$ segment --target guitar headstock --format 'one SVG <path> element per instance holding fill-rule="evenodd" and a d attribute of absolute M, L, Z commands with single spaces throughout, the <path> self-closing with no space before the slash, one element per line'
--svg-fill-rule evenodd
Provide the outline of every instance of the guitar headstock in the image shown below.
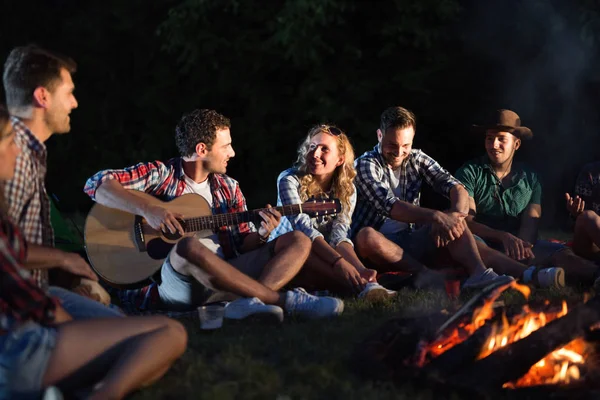
<path fill-rule="evenodd" d="M 329 215 L 335 215 L 341 211 L 341 204 L 340 200 L 336 198 L 328 199 L 321 199 L 311 198 L 302 204 L 302 212 L 307 214 L 312 217 L 322 216 Z"/>

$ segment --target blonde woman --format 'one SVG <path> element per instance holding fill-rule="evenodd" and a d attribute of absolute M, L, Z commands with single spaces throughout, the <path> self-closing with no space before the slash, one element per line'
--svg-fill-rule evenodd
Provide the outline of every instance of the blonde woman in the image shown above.
<path fill-rule="evenodd" d="M 293 282 L 311 289 L 321 289 L 354 293 L 363 298 L 372 299 L 393 296 L 395 292 L 387 290 L 376 282 L 377 271 L 365 267 L 356 254 L 353 244 L 349 237 L 351 218 L 356 202 L 356 192 L 353 182 L 356 173 L 353 166 L 354 152 L 347 135 L 335 126 L 322 124 L 311 128 L 298 150 L 298 158 L 295 166 L 282 172 L 278 178 L 278 205 L 300 204 L 312 197 L 321 198 L 338 198 L 341 203 L 341 212 L 333 216 L 320 216 L 312 218 L 305 214 L 282 218 L 280 225 L 272 232 L 271 239 L 293 230 L 298 230 L 306 234 L 313 242 L 310 256 L 299 274 Z"/>

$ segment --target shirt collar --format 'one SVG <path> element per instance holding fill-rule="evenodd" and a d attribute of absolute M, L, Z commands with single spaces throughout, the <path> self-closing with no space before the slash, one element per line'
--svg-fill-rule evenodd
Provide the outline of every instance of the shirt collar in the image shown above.
<path fill-rule="evenodd" d="M 27 148 L 31 149 L 35 153 L 41 156 L 44 156 L 46 152 L 46 148 L 45 144 L 41 142 L 25 124 L 20 118 L 13 116 L 11 118 L 11 122 L 16 133 L 18 133 L 25 139 Z"/>

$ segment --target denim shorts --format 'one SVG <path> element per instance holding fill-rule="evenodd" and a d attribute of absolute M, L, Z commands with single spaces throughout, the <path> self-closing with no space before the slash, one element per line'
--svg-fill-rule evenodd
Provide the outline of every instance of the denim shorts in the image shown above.
<path fill-rule="evenodd" d="M 102 318 L 125 317 L 118 309 L 114 309 L 96 301 L 80 295 L 60 287 L 50 286 L 48 290 L 49 294 L 59 299 L 63 308 L 71 315 L 74 320 L 81 320 L 95 318 Z"/>
<path fill-rule="evenodd" d="M 438 250 L 431 236 L 431 225 L 426 225 L 415 230 L 407 229 L 391 234 L 383 235 L 389 240 L 401 247 L 405 252 L 418 261 L 424 263 L 433 259 L 436 255 Z"/>
<path fill-rule="evenodd" d="M 30 321 L 18 328 L 0 336 L 0 399 L 36 399 L 40 397 L 42 390 L 42 381 L 47 368 L 50 357 L 56 344 L 57 329 L 44 327 Z"/>

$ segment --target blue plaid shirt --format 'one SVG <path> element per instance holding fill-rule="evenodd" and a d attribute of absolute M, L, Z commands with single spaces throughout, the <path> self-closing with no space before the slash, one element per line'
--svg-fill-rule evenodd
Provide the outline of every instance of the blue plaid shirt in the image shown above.
<path fill-rule="evenodd" d="M 356 203 L 356 189 L 351 198 L 351 206 L 350 210 L 344 210 L 335 216 L 322 216 L 311 218 L 305 213 L 299 214 L 294 216 L 282 217 L 281 221 L 277 228 L 271 233 L 270 240 L 271 240 L 283 234 L 294 230 L 298 230 L 304 233 L 312 240 L 322 236 L 334 248 L 340 243 L 344 241 L 353 244 L 349 237 L 350 227 L 350 219 Z M 296 204 L 303 204 L 300 195 L 300 178 L 298 170 L 293 167 L 282 172 L 277 179 L 278 197 L 277 206 Z"/>
<path fill-rule="evenodd" d="M 398 198 L 392 190 L 390 176 L 393 172 L 382 157 L 379 144 L 371 151 L 366 152 L 355 161 L 355 167 L 357 171 L 355 182 L 358 192 L 357 205 L 352 220 L 351 232 L 352 238 L 362 227 L 370 226 L 378 230 L 390 214 L 394 203 L 399 200 L 419 206 L 420 200 L 421 186 L 424 179 L 437 192 L 448 198 L 451 188 L 461 183 L 429 156 L 417 149 L 413 149 L 401 166 L 400 181 L 401 194 Z"/>

